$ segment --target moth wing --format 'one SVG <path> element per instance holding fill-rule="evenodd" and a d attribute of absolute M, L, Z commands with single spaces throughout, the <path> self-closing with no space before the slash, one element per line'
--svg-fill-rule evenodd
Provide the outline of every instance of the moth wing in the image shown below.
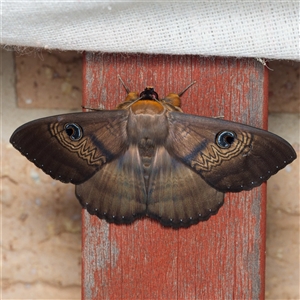
<path fill-rule="evenodd" d="M 89 213 L 105 219 L 110 222 L 119 223 L 131 223 L 137 218 L 145 215 L 147 198 L 141 162 L 137 146 L 130 146 L 125 154 L 105 165 L 87 181 L 81 184 L 76 186 L 76 195 L 83 207 L 87 209 Z"/>
<path fill-rule="evenodd" d="M 170 156 L 170 155 L 164 147 L 159 147 L 156 152 L 153 163 L 152 170 L 149 182 L 148 195 L 147 215 L 158 220 L 165 226 L 180 227 L 188 226 L 209 218 L 209 216 L 217 212 L 219 208 L 223 203 L 224 194 L 211 187 L 198 174 L 178 160 Z"/>
<path fill-rule="evenodd" d="M 17 129 L 10 138 L 12 145 L 37 166 L 53 178 L 66 183 L 70 182 L 74 184 L 78 184 L 87 180 L 105 164 L 111 161 L 122 154 L 127 149 L 127 135 L 126 128 L 128 116 L 128 111 L 124 110 L 116 110 L 112 111 L 103 111 L 83 113 L 74 113 L 55 116 L 35 120 L 25 124 Z"/>
<path fill-rule="evenodd" d="M 296 157 L 296 153 L 290 144 L 280 137 L 267 131 L 238 123 L 217 119 L 196 116 L 174 112 L 168 113 L 169 133 L 166 146 L 169 153 L 181 161 L 203 177 L 206 182 L 213 187 L 223 192 L 229 191 L 236 192 L 243 190 L 248 190 L 259 185 L 288 164 L 292 162 Z M 231 132 L 235 136 L 231 139 L 229 148 L 223 148 L 218 145 L 218 139 L 222 139 L 221 132 L 225 133 L 223 142 L 226 142 L 226 132 Z"/>

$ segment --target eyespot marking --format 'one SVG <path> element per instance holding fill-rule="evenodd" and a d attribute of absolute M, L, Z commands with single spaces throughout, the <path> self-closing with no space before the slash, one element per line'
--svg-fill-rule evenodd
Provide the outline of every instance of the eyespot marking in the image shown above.
<path fill-rule="evenodd" d="M 222 130 L 224 131 L 220 131 L 216 136 L 216 140 L 215 141 L 218 147 L 223 148 L 223 149 L 230 148 L 231 146 L 234 142 L 236 138 L 236 136 L 235 132 L 226 130 Z"/>
<path fill-rule="evenodd" d="M 81 139 L 83 135 L 83 129 L 78 124 L 74 123 L 66 123 L 64 127 L 66 133 L 69 137 L 72 140 L 77 141 Z"/>

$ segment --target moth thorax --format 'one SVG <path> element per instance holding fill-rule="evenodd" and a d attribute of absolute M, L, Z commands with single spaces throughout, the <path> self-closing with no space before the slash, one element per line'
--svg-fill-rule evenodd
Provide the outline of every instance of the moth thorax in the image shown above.
<path fill-rule="evenodd" d="M 128 121 L 127 129 L 129 141 L 136 144 L 141 144 L 145 140 L 151 141 L 155 145 L 163 145 L 167 137 L 168 131 L 168 125 L 165 114 L 140 114 L 136 115 L 134 114 L 130 114 Z"/>

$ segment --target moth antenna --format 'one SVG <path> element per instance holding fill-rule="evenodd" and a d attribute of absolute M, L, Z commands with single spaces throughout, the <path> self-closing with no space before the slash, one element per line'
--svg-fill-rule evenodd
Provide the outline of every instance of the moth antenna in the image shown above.
<path fill-rule="evenodd" d="M 178 94 L 179 97 L 181 97 L 190 87 L 196 83 L 196 81 L 194 81 L 190 83 L 184 90 L 179 93 Z"/>
<path fill-rule="evenodd" d="M 140 97 L 138 98 L 132 102 L 126 107 L 129 107 L 133 105 L 133 104 L 142 99 L 142 97 Z"/>
<path fill-rule="evenodd" d="M 117 75 L 120 81 L 125 89 L 128 95 L 130 92 L 130 90 L 126 85 L 119 74 Z"/>

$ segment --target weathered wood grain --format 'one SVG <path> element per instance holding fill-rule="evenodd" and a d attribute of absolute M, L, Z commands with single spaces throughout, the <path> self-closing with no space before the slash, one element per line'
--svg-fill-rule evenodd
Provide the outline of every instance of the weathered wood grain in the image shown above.
<path fill-rule="evenodd" d="M 129 226 L 109 224 L 83 211 L 83 266 L 82 299 L 89 299 L 264 299 L 265 231 L 265 184 L 249 192 L 226 194 L 225 203 L 216 215 L 205 221 L 186 229 L 176 230 L 162 227 L 158 222 L 147 219 L 140 220 Z M 262 65 L 254 59 L 214 58 L 202 58 L 195 56 L 184 56 L 108 54 L 97 54 L 87 53 L 84 62 L 84 106 L 111 109 L 124 100 L 126 94 L 117 77 L 118 73 L 132 90 L 141 91 L 148 85 L 153 85 L 161 98 L 170 92 L 179 92 L 194 79 L 198 82 L 181 97 L 183 112 L 227 119 L 259 127 L 266 128 L 267 118 L 267 73 Z"/>

